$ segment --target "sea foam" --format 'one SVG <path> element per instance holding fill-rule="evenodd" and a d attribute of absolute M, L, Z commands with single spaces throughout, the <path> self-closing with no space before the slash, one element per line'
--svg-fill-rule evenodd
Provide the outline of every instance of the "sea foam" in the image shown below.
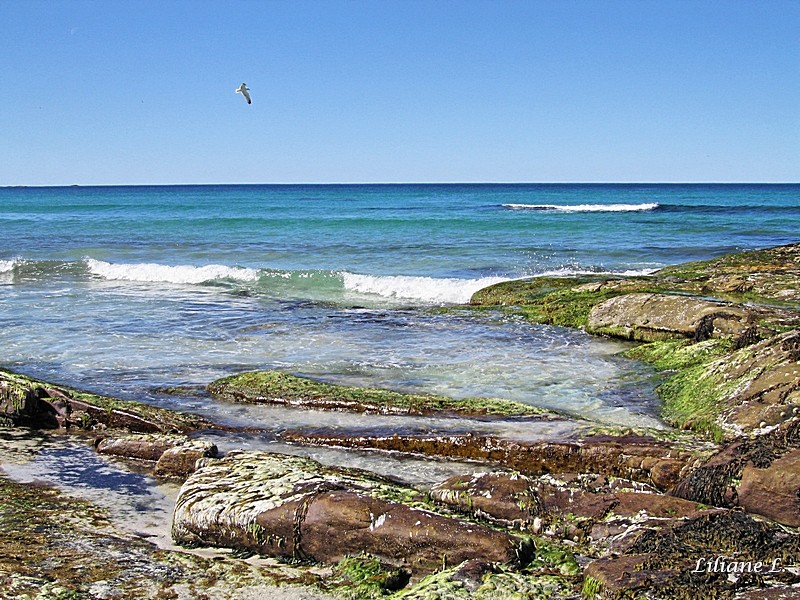
<path fill-rule="evenodd" d="M 173 266 L 150 263 L 110 263 L 90 258 L 84 260 L 91 274 L 110 280 L 120 280 L 142 282 L 161 282 L 183 284 L 196 284 L 223 279 L 239 281 L 256 281 L 259 276 L 259 271 L 255 269 L 211 264 L 202 266 L 181 265 Z"/>
<path fill-rule="evenodd" d="M 365 275 L 343 272 L 342 276 L 345 289 L 366 294 L 374 294 L 389 298 L 415 300 L 427 303 L 451 303 L 455 304 L 466 303 L 477 290 L 509 279 L 508 278 L 490 277 L 475 279 L 441 278 L 406 276 L 379 276 Z"/>
<path fill-rule="evenodd" d="M 659 203 L 623 204 L 589 204 L 567 205 L 535 204 L 516 204 L 513 203 L 501 205 L 505 208 L 516 210 L 548 211 L 559 212 L 637 212 L 654 210 L 659 207 Z"/>
<path fill-rule="evenodd" d="M 0 260 L 0 273 L 8 272 L 13 270 L 18 261 L 14 260 Z"/>

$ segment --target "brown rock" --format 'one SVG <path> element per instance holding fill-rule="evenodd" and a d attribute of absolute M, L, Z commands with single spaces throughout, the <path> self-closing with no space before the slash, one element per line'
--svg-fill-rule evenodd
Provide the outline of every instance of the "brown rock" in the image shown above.
<path fill-rule="evenodd" d="M 186 476 L 195 471 L 197 461 L 203 458 L 212 458 L 217 456 L 218 452 L 217 446 L 209 442 L 204 442 L 192 441 L 182 445 L 166 449 L 159 458 L 155 468 L 155 474 L 164 476 L 168 475 L 181 477 Z"/>
<path fill-rule="evenodd" d="M 507 534 L 426 511 L 348 491 L 340 490 L 321 493 L 310 501 L 300 529 L 301 550 L 304 556 L 325 563 L 335 563 L 351 553 L 366 552 L 384 561 L 405 566 L 415 575 L 427 573 L 468 560 L 478 558 L 490 562 L 508 563 L 517 560 L 518 541 Z M 257 521 L 266 531 L 270 531 L 269 523 L 259 515 Z"/>
<path fill-rule="evenodd" d="M 396 499 L 405 498 L 412 502 L 416 492 L 369 473 L 353 469 L 325 467 L 309 459 L 261 452 L 233 452 L 224 458 L 204 465 L 187 479 L 178 496 L 173 522 L 173 536 L 177 543 L 193 545 L 202 544 L 247 549 L 263 555 L 324 562 L 337 562 L 347 555 L 362 552 L 374 554 L 385 563 L 405 566 L 417 577 L 447 565 L 475 558 L 491 561 L 514 562 L 528 553 L 527 546 L 515 536 L 404 504 Z"/>
<path fill-rule="evenodd" d="M 534 518 L 543 512 L 542 502 L 535 490 L 531 479 L 521 474 L 498 472 L 459 476 L 455 476 L 432 487 L 429 496 L 435 501 L 452 507 L 462 512 L 478 517 L 484 517 L 503 525 L 524 528 L 531 524 Z"/>
<path fill-rule="evenodd" d="M 753 310 L 720 302 L 715 302 L 694 297 L 679 295 L 648 293 L 634 293 L 612 298 L 593 307 L 588 317 L 587 332 L 605 334 L 641 341 L 652 341 L 673 338 L 692 338 L 698 341 L 722 335 L 741 334 L 756 318 Z"/>
<path fill-rule="evenodd" d="M 285 440 L 304 444 L 389 450 L 428 455 L 473 459 L 494 463 L 530 476 L 548 473 L 598 473 L 646 482 L 657 486 L 661 489 L 668 489 L 695 465 L 696 459 L 690 452 L 681 450 L 672 444 L 649 437 L 633 435 L 617 436 L 590 436 L 580 440 L 559 442 L 528 442 L 481 436 L 467 435 L 436 436 L 432 437 L 406 436 L 371 437 L 340 432 L 327 433 L 319 431 L 312 434 L 299 431 L 290 431 L 283 434 Z M 656 478 L 652 477 L 652 468 L 656 473 Z"/>
<path fill-rule="evenodd" d="M 166 450 L 182 444 L 186 441 L 186 438 L 180 437 L 157 435 L 133 435 L 124 437 L 100 438 L 94 444 L 98 453 L 157 462 Z"/>
<path fill-rule="evenodd" d="M 741 472 L 741 480 L 737 488 L 738 504 L 749 512 L 762 515 L 789 526 L 800 527 L 800 449 L 793 449 L 783 456 L 775 460 L 766 468 L 757 468 L 749 461 Z"/>
<path fill-rule="evenodd" d="M 797 496 L 800 489 L 800 418 L 795 417 L 769 432 L 754 438 L 743 438 L 726 445 L 699 467 L 684 476 L 673 488 L 672 495 L 697 502 L 722 507 L 743 507 L 749 512 L 769 517 L 785 525 L 800 526 L 800 501 Z"/>

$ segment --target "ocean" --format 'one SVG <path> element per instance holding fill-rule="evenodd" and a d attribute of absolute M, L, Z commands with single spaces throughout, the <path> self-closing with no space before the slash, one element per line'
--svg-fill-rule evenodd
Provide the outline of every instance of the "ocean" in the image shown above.
<path fill-rule="evenodd" d="M 670 264 L 797 241 L 800 230 L 800 185 L 744 185 L 392 184 L 388 185 L 244 185 L 0 188 L 0 365 L 39 378 L 115 396 L 203 414 L 225 424 L 263 428 L 267 433 L 254 437 L 217 434 L 220 448 L 259 447 L 309 453 L 324 460 L 374 468 L 419 481 L 435 480 L 444 468 L 351 452 L 291 449 L 278 438 L 284 429 L 325 428 L 351 432 L 474 432 L 544 440 L 564 434 L 563 426 L 522 421 L 370 416 L 238 405 L 216 401 L 201 392 L 204 385 L 221 376 L 252 369 L 275 369 L 338 383 L 447 394 L 454 397 L 485 396 L 513 399 L 556 410 L 590 423 L 662 427 L 654 387 L 658 379 L 649 368 L 619 356 L 628 344 L 561 328 L 535 325 L 498 313 L 457 308 L 481 287 L 512 278 L 583 273 L 643 274 Z M 164 390 L 179 386 L 188 390 L 178 395 Z"/>

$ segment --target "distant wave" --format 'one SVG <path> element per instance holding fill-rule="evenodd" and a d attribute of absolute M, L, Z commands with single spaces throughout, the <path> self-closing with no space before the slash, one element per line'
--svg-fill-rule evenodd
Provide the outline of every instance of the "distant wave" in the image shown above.
<path fill-rule="evenodd" d="M 659 203 L 643 203 L 639 204 L 589 204 L 567 205 L 535 204 L 502 204 L 502 207 L 514 210 L 565 212 L 637 212 L 654 210 L 659 207 Z"/>
<path fill-rule="evenodd" d="M 362 275 L 344 272 L 342 274 L 345 288 L 354 291 L 365 294 L 374 294 L 385 297 L 421 301 L 425 303 L 466 303 L 476 291 L 493 284 L 508 280 L 508 278 L 488 277 L 473 279 L 441 278 L 405 276 L 382 276 Z"/>

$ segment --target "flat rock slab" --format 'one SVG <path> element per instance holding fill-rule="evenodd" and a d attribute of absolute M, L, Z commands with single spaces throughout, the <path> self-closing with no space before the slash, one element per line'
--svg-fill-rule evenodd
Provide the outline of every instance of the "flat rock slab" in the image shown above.
<path fill-rule="evenodd" d="M 688 296 L 652 293 L 633 293 L 612 298 L 593 307 L 588 317 L 587 330 L 591 333 L 606 334 L 638 341 L 652 341 L 673 338 L 691 338 L 699 341 L 722 335 L 740 335 L 756 320 L 756 313 L 753 309 Z"/>
<path fill-rule="evenodd" d="M 671 443 L 646 436 L 633 435 L 615 436 L 588 436 L 580 440 L 544 442 L 527 442 L 487 436 L 465 435 L 431 436 L 363 436 L 337 432 L 320 432 L 286 431 L 282 437 L 287 441 L 304 444 L 387 450 L 451 458 L 479 460 L 528 475 L 537 475 L 545 473 L 601 473 L 645 482 L 660 490 L 668 490 L 685 474 L 700 462 L 694 454 Z"/>
<path fill-rule="evenodd" d="M 524 416 L 542 418 L 561 418 L 550 412 L 521 402 L 494 398 L 475 398 L 457 399 L 441 395 L 403 393 L 381 388 L 366 388 L 334 384 L 276 371 L 252 371 L 225 377 L 213 382 L 207 386 L 209 393 L 222 400 L 263 404 L 271 404 L 302 408 L 383 414 L 411 414 L 418 415 L 435 414 L 494 417 Z"/>
<path fill-rule="evenodd" d="M 473 558 L 500 563 L 514 563 L 528 551 L 521 540 L 508 534 L 418 507 L 422 498 L 416 491 L 363 471 L 322 466 L 315 461 L 298 457 L 262 452 L 234 452 L 222 459 L 209 461 L 189 477 L 182 487 L 176 503 L 172 534 L 178 544 L 222 546 L 248 550 L 267 556 L 332 563 L 352 554 L 367 552 L 387 563 L 406 567 L 415 577 Z"/>

